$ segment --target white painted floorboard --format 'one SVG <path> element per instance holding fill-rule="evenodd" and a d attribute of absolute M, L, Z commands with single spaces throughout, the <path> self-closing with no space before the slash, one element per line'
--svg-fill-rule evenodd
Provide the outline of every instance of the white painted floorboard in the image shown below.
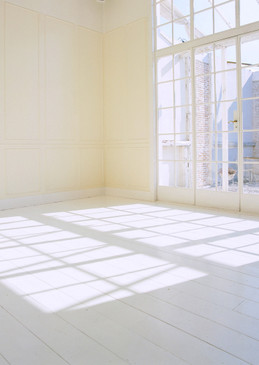
<path fill-rule="evenodd" d="M 109 364 L 168 365 L 220 365 L 259 364 L 259 218 L 202 209 L 176 206 L 159 203 L 144 203 L 126 199 L 100 197 L 4 211 L 0 212 L 0 365 L 104 365 Z"/>

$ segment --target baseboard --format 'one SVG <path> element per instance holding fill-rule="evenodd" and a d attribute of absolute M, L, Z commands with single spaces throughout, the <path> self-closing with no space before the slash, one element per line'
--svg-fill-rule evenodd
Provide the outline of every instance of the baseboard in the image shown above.
<path fill-rule="evenodd" d="M 122 197 L 125 198 L 140 200 L 149 201 L 155 201 L 155 197 L 154 193 L 145 191 L 133 190 L 122 189 L 116 188 L 105 188 L 105 195 L 108 196 Z"/>
<path fill-rule="evenodd" d="M 30 196 L 17 198 L 5 199 L 0 200 L 0 211 L 9 209 L 26 207 L 29 206 L 40 205 L 54 203 L 62 201 L 79 199 L 91 197 L 100 196 L 105 194 L 105 188 L 97 188 L 95 189 L 90 189 L 75 191 L 62 192 L 56 193 L 39 195 L 35 196 Z"/>

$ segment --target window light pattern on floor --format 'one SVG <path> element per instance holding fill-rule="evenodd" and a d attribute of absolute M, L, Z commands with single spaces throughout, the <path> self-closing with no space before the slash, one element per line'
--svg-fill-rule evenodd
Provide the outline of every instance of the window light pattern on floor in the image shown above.
<path fill-rule="evenodd" d="M 155 343 L 152 352 L 158 364 L 161 359 L 161 346 L 166 351 L 163 355 L 164 363 L 193 363 L 188 355 L 179 348 L 179 337 L 171 347 L 166 345 L 166 339 L 143 333 L 138 323 L 153 323 L 151 331 L 158 326 L 158 332 L 165 327 L 167 333 L 173 332 L 198 342 L 200 346 L 193 358 L 201 364 L 205 363 L 206 354 L 210 354 L 213 364 L 217 356 L 227 364 L 255 363 L 259 356 L 258 312 L 259 304 L 258 280 L 259 266 L 259 221 L 245 218 L 162 206 L 155 204 L 142 204 L 136 203 L 84 209 L 55 210 L 45 207 L 39 212 L 20 215 L 7 215 L 3 212 L 0 218 L 0 249 L 1 305 L 5 305 L 4 295 L 10 291 L 22 301 L 22 309 L 27 304 L 32 306 L 37 313 L 45 316 L 56 315 L 106 347 L 108 340 L 95 332 L 91 326 L 96 319 L 97 328 L 107 328 L 108 324 L 125 325 L 124 314 L 134 321 L 125 326 L 146 341 L 148 336 L 157 337 L 147 340 Z M 111 351 L 122 361 L 127 361 L 125 352 L 114 347 Z M 143 364 L 148 364 L 143 346 Z M 227 337 L 231 338 L 232 345 L 225 341 Z M 11 307 L 10 311 L 16 313 L 17 309 Z M 201 349 L 203 345 L 206 349 L 203 355 Z M 119 317 L 115 316 L 117 306 Z"/>

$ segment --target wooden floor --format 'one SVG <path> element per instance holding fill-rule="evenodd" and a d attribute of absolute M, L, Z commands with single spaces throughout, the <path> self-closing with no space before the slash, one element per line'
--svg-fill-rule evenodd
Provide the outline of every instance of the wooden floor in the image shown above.
<path fill-rule="evenodd" d="M 0 212 L 0 365 L 96 365 L 117 364 L 162 365 L 169 364 L 220 365 L 259 364 L 259 220 L 254 218 L 156 203 L 146 203 L 115 198 L 93 198 L 81 200 Z"/>

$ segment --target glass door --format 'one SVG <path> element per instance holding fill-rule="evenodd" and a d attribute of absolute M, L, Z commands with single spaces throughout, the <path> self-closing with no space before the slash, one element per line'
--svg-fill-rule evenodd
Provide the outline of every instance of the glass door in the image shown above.
<path fill-rule="evenodd" d="M 158 183 L 159 187 L 158 192 L 158 198 L 163 200 L 171 195 L 178 201 L 193 204 L 194 200 L 193 187 L 193 170 L 192 159 L 193 155 L 192 130 L 192 94 L 191 71 L 191 51 L 181 53 L 159 58 L 157 65 L 157 109 L 158 131 Z"/>
<path fill-rule="evenodd" d="M 233 210 L 258 211 L 259 203 L 259 55 L 254 50 L 259 49 L 259 33 L 255 32 L 243 36 L 235 37 L 194 48 L 191 50 L 157 58 L 157 122 L 158 144 L 158 199 L 191 204 L 224 208 Z"/>
<path fill-rule="evenodd" d="M 205 205 L 209 201 L 210 205 L 237 210 L 239 209 L 239 181 L 238 177 L 239 149 L 239 136 L 240 126 L 237 79 L 238 68 L 237 59 L 237 37 L 197 48 L 194 50 L 195 115 L 196 137 L 196 201 L 198 205 Z"/>
<path fill-rule="evenodd" d="M 240 77 L 241 87 L 241 98 L 242 146 L 241 164 L 242 168 L 240 178 L 243 184 L 241 198 L 241 210 L 250 211 L 259 213 L 259 51 L 259 31 L 240 37 L 241 63 L 241 73 Z"/>
<path fill-rule="evenodd" d="M 154 28 L 154 54 L 156 62 L 156 105 L 157 137 L 157 199 L 161 200 L 259 213 L 259 30 L 259 0 L 253 0 L 241 0 L 153 0 Z"/>

